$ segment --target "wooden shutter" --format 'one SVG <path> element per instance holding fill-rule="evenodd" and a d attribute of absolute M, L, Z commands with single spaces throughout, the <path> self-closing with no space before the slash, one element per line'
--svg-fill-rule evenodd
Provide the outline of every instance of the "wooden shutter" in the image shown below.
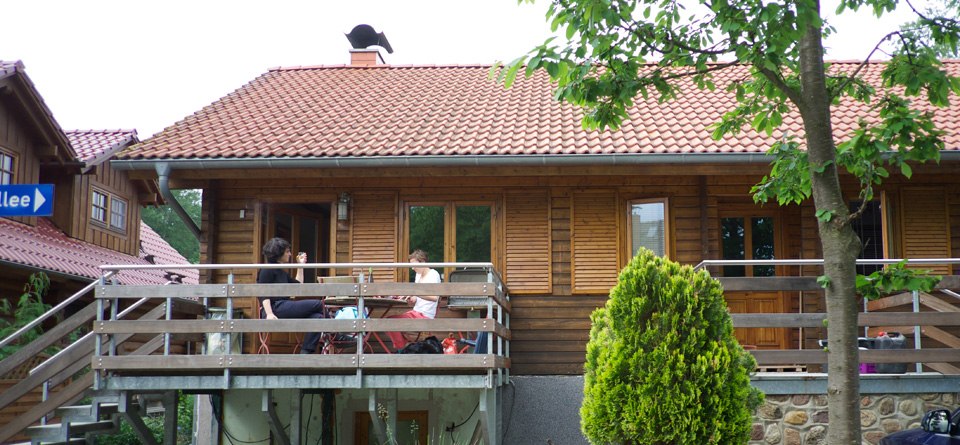
<path fill-rule="evenodd" d="M 577 192 L 572 195 L 571 212 L 572 287 L 573 293 L 596 293 L 607 294 L 616 283 L 618 272 L 618 262 L 617 209 L 616 194 L 612 191 L 592 192 Z"/>
<path fill-rule="evenodd" d="M 352 214 L 351 241 L 351 262 L 396 262 L 397 248 L 399 238 L 397 226 L 398 215 L 397 206 L 397 199 L 395 193 L 355 193 L 352 199 L 353 210 Z M 374 269 L 374 281 L 388 282 L 396 281 L 395 269 Z"/>
<path fill-rule="evenodd" d="M 505 199 L 505 266 L 504 277 L 511 294 L 536 293 L 551 293 L 551 254 L 550 237 L 551 233 L 549 195 L 546 191 L 524 191 L 522 192 L 507 192 Z"/>
<path fill-rule="evenodd" d="M 948 208 L 944 190 L 940 188 L 906 188 L 901 191 L 901 225 L 903 258 L 909 259 L 922 258 L 950 258 L 951 250 Z M 920 269 L 927 269 L 938 275 L 947 275 L 951 274 L 949 265 L 921 265 L 916 267 Z"/>

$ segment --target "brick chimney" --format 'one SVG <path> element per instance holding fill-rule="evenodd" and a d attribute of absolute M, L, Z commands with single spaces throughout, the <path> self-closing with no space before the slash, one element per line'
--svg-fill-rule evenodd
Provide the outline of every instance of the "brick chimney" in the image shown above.
<path fill-rule="evenodd" d="M 373 66 L 385 64 L 384 60 L 379 50 L 371 48 L 373 46 L 378 46 L 384 49 L 389 53 L 393 52 L 392 48 L 383 32 L 378 33 L 369 25 L 362 24 L 354 27 L 352 31 L 345 35 L 353 48 L 350 52 L 351 54 L 351 66 Z"/>
<path fill-rule="evenodd" d="M 350 51 L 350 58 L 351 56 L 350 65 L 353 66 L 373 66 L 386 64 L 378 49 L 354 49 Z"/>

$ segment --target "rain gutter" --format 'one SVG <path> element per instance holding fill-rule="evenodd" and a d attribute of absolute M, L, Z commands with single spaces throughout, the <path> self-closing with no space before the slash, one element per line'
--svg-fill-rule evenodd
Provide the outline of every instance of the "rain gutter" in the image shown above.
<path fill-rule="evenodd" d="M 487 155 L 465 156 L 381 156 L 359 157 L 272 157 L 250 158 L 155 159 L 111 160 L 112 167 L 122 170 L 141 170 L 154 169 L 154 165 L 161 163 L 167 164 L 176 169 L 303 168 L 379 168 L 402 167 L 466 167 L 547 166 L 606 166 L 625 165 L 695 163 L 770 163 L 774 158 L 763 153 L 729 154 L 622 154 L 600 155 Z"/>
<path fill-rule="evenodd" d="M 775 157 L 762 153 L 696 153 L 692 154 L 643 154 L 575 155 L 487 155 L 465 156 L 381 156 L 359 157 L 287 157 L 158 159 L 111 160 L 111 166 L 120 170 L 159 170 L 162 164 L 168 169 L 189 169 L 193 170 L 216 169 L 332 168 L 462 167 L 493 167 L 582 166 L 602 166 L 713 163 L 720 164 L 769 164 Z M 941 160 L 960 161 L 960 151 L 941 151 Z"/>
<path fill-rule="evenodd" d="M 179 217 L 197 240 L 201 242 L 201 233 L 200 229 L 182 207 L 173 195 L 169 187 L 169 175 L 171 170 L 170 165 L 166 162 L 154 162 L 150 164 L 155 168 L 158 178 L 159 191 L 169 205 Z"/>

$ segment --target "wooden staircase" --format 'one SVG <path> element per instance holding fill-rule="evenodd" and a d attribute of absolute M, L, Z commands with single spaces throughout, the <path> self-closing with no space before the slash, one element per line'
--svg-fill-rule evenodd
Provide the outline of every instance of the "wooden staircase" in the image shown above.
<path fill-rule="evenodd" d="M 79 327 L 92 325 L 99 309 L 95 301 L 57 325 L 0 362 L 0 375 L 9 375 L 12 371 L 25 366 L 32 368 L 29 372 L 17 373 L 21 376 L 0 393 L 0 418 L 8 419 L 0 424 L 0 444 L 14 443 L 29 438 L 31 444 L 59 444 L 92 443 L 91 437 L 100 434 L 111 434 L 118 431 L 121 416 L 127 419 L 139 434 L 146 432 L 136 400 L 128 400 L 130 395 L 93 390 L 94 372 L 91 368 L 92 359 L 96 346 L 97 336 L 90 332 L 35 368 L 32 360 L 42 351 L 52 345 L 65 343 L 64 339 Z M 120 354 L 149 355 L 162 348 L 163 335 L 143 339 L 127 335 L 116 338 L 115 346 Z M 150 308 L 141 306 L 148 300 L 140 300 L 124 310 L 122 314 L 141 320 L 161 320 L 167 316 L 166 303 Z M 195 301 L 170 298 L 171 314 L 177 318 L 197 318 L 205 315 L 205 306 Z M 78 406 L 71 405 L 85 398 L 90 398 L 90 404 Z M 45 425 L 43 419 L 59 418 L 60 423 Z M 148 444 L 157 442 L 151 437 L 142 441 Z M 108 349 L 109 345 L 105 340 L 99 347 Z M 37 395 L 45 392 L 46 396 L 37 401 Z M 195 337 L 187 342 L 198 341 Z"/>

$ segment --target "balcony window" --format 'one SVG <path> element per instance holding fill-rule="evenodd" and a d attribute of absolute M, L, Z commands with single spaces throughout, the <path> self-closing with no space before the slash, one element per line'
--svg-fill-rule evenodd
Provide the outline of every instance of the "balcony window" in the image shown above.
<path fill-rule="evenodd" d="M 859 218 L 852 220 L 851 225 L 861 242 L 861 249 L 858 259 L 884 259 L 883 213 L 879 200 L 867 202 L 866 208 Z M 857 265 L 857 274 L 868 275 L 883 268 L 879 263 L 870 265 Z M 860 206 L 862 201 L 854 201 L 850 203 L 850 211 L 856 211 Z"/>
<path fill-rule="evenodd" d="M 775 235 L 774 218 L 769 216 L 754 216 L 752 217 L 727 217 L 721 219 L 721 229 L 722 259 L 727 260 L 748 260 L 775 259 Z M 761 266 L 723 266 L 723 276 L 731 277 L 746 276 L 775 276 L 775 266 L 769 265 Z"/>
<path fill-rule="evenodd" d="M 492 225 L 493 203 L 452 202 L 432 204 L 412 204 L 408 206 L 407 237 L 408 250 L 423 249 L 427 254 L 430 262 L 492 262 Z M 406 261 L 406 254 L 401 260 Z"/>

